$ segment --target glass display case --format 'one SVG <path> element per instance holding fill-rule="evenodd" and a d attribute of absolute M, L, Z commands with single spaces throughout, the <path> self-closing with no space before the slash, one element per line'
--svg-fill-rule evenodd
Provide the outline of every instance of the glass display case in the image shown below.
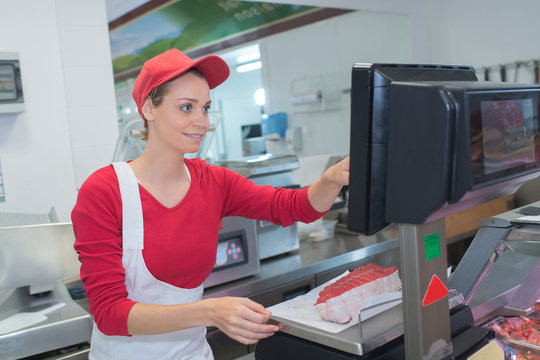
<path fill-rule="evenodd" d="M 497 339 L 505 346 L 513 349 L 515 359 L 540 359 L 540 216 L 540 201 L 481 221 L 481 228 L 449 281 L 449 286 L 459 291 L 464 295 L 465 303 L 471 308 L 476 325 L 493 330 Z"/>

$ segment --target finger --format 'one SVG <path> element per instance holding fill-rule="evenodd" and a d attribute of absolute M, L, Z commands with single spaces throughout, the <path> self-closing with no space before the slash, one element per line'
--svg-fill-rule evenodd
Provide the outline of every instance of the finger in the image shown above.
<path fill-rule="evenodd" d="M 277 331 L 279 331 L 279 327 L 276 325 L 270 324 L 266 324 L 262 323 L 262 324 L 249 321 L 250 320 L 245 320 L 240 323 L 239 323 L 235 326 L 242 331 L 246 331 L 252 333 L 273 333 Z"/>
<path fill-rule="evenodd" d="M 253 339 L 240 336 L 232 336 L 233 339 L 242 343 L 246 345 L 252 345 L 257 343 L 257 342 L 262 339 Z"/>
<path fill-rule="evenodd" d="M 252 341 L 257 341 L 261 339 L 267 338 L 274 335 L 274 332 L 255 332 L 249 331 L 245 329 L 235 329 L 230 336 L 234 338 L 240 338 L 246 340 Z"/>
<path fill-rule="evenodd" d="M 350 165 L 350 158 L 349 156 L 347 157 L 343 160 L 342 161 L 342 169 L 346 171 L 349 171 Z"/>
<path fill-rule="evenodd" d="M 271 313 L 270 312 L 260 313 L 253 311 L 249 310 L 244 313 L 243 316 L 244 319 L 255 324 L 265 324 L 270 318 Z"/>
<path fill-rule="evenodd" d="M 269 311 L 265 309 L 265 307 L 258 303 L 251 300 L 247 298 L 243 298 L 243 302 L 245 306 L 254 311 L 260 313 L 265 313 L 269 312 Z"/>
<path fill-rule="evenodd" d="M 348 173 L 344 175 L 342 180 L 342 184 L 345 185 L 349 185 L 350 178 Z"/>
<path fill-rule="evenodd" d="M 269 310 L 265 309 L 262 305 L 248 299 L 245 299 L 244 305 L 251 311 L 247 312 L 245 316 L 246 319 L 261 324 L 266 322 L 270 319 L 271 313 Z"/>
<path fill-rule="evenodd" d="M 241 336 L 235 335 L 230 335 L 231 338 L 243 344 L 248 345 L 254 344 L 258 342 L 258 340 L 253 339 L 249 339 Z"/>

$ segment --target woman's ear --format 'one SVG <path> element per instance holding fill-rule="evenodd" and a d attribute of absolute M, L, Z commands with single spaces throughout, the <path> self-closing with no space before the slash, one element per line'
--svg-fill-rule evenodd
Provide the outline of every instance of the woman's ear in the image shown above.
<path fill-rule="evenodd" d="M 154 118 L 153 113 L 153 108 L 154 108 L 150 98 L 146 98 L 143 104 L 142 108 L 142 112 L 144 116 L 147 121 L 153 121 Z"/>

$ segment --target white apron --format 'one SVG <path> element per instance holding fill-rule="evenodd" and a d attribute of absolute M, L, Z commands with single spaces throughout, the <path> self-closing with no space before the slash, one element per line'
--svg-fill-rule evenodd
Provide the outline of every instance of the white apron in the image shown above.
<path fill-rule="evenodd" d="M 132 169 L 126 162 L 112 163 L 119 181 L 123 210 L 123 255 L 122 260 L 125 272 L 128 297 L 132 300 L 143 303 L 163 305 L 179 304 L 193 302 L 201 299 L 203 291 L 203 285 L 193 289 L 179 288 L 156 279 L 149 271 L 145 264 L 142 253 L 144 242 L 143 215 L 138 182 Z M 199 327 L 156 335 L 108 336 L 99 331 L 94 322 L 89 360 L 152 360 L 156 359 L 165 360 L 213 360 L 212 350 L 206 340 L 206 327 Z"/>

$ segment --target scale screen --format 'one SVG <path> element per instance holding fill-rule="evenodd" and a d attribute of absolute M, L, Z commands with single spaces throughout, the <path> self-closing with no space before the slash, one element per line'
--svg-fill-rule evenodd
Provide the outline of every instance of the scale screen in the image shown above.
<path fill-rule="evenodd" d="M 236 234 L 229 237 L 223 237 L 219 239 L 218 243 L 216 259 L 216 263 L 213 271 L 219 270 L 247 262 L 247 258 L 245 242 L 245 235 L 240 234 Z"/>
<path fill-rule="evenodd" d="M 539 101 L 537 92 L 522 92 L 493 95 L 487 94 L 477 94 L 471 95 L 471 152 L 473 176 L 473 182 L 477 184 L 485 182 L 504 176 L 509 175 L 529 169 L 537 168 L 540 163 L 540 140 L 538 136 L 540 128 L 538 119 Z"/>

